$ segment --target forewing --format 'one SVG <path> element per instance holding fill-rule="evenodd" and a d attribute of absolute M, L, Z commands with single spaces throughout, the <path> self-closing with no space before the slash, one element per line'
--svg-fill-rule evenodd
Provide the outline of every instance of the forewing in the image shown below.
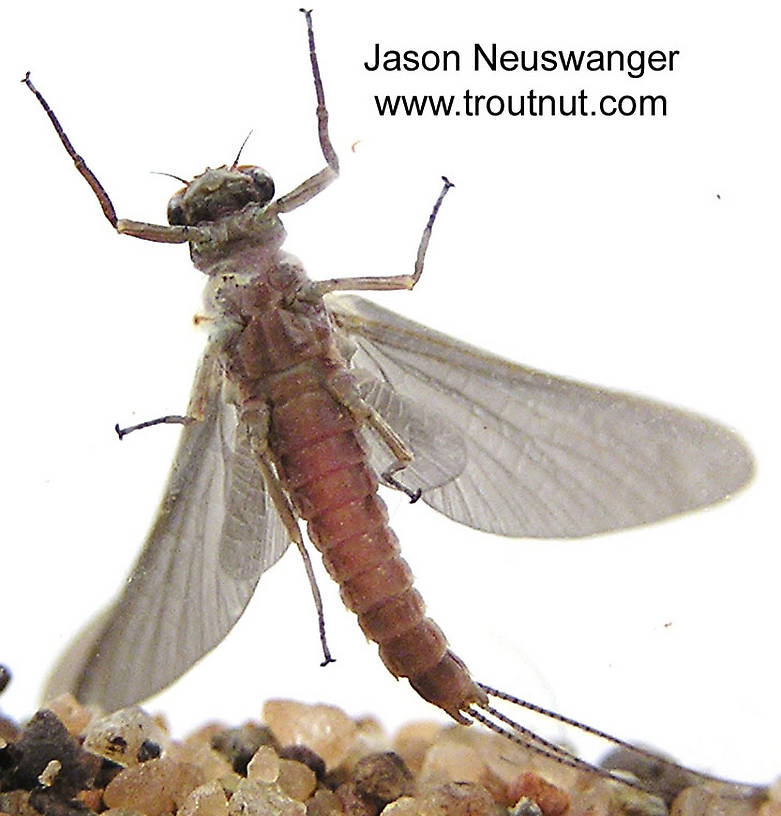
<path fill-rule="evenodd" d="M 745 444 L 732 431 L 705 418 L 660 403 L 571 381 L 510 363 L 413 322 L 356 296 L 329 296 L 326 302 L 336 325 L 357 347 L 352 363 L 386 382 L 405 398 L 426 406 L 462 431 L 467 456 L 463 470 L 445 484 L 430 484 L 421 497 L 426 503 L 455 520 L 478 529 L 509 536 L 538 537 L 578 537 L 648 523 L 721 500 L 744 485 L 753 475 L 753 460 Z"/>
<path fill-rule="evenodd" d="M 269 498 L 242 428 L 237 426 L 236 410 L 222 398 L 221 377 L 216 361 L 207 352 L 197 377 L 192 408 L 202 412 L 203 420 L 185 425 L 157 516 L 136 564 L 117 601 L 85 629 L 59 662 L 51 678 L 47 696 L 67 689 L 83 703 L 97 703 L 109 710 L 137 702 L 169 685 L 222 640 L 244 611 L 261 574 L 277 561 L 290 543 L 285 529 Z"/>

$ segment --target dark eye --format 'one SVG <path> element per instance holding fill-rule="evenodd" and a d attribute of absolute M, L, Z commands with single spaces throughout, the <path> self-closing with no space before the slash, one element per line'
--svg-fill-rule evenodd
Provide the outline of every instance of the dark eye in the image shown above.
<path fill-rule="evenodd" d="M 170 225 L 185 225 L 184 212 L 178 200 L 174 199 L 169 202 L 167 210 L 167 217 Z"/>
<path fill-rule="evenodd" d="M 273 181 L 267 173 L 255 170 L 252 174 L 253 183 L 258 195 L 260 203 L 268 203 L 273 199 L 275 188 Z"/>

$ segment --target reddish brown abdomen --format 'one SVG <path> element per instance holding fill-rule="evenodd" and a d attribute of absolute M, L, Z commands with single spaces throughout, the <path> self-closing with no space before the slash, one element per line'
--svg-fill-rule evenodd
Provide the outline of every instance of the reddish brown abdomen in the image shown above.
<path fill-rule="evenodd" d="M 310 537 L 322 554 L 327 571 L 339 583 L 344 603 L 355 613 L 366 636 L 379 644 L 382 661 L 394 676 L 407 678 L 419 694 L 461 721 L 460 711 L 484 697 L 460 660 L 447 649 L 447 641 L 438 626 L 426 616 L 423 600 L 413 586 L 413 576 L 406 562 L 400 557 L 398 540 L 388 525 L 387 509 L 377 493 L 377 479 L 369 466 L 364 449 L 360 443 L 355 418 L 326 389 L 323 379 L 337 373 L 338 367 L 325 374 L 314 360 L 310 368 L 276 378 L 271 396 L 271 424 L 269 441 L 278 463 L 279 473 L 301 517 L 307 521 Z"/>

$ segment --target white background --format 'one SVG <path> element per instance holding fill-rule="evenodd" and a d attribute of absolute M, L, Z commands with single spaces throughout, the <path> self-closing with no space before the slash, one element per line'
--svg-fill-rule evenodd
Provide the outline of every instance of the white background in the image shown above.
<path fill-rule="evenodd" d="M 497 353 L 545 370 L 651 396 L 704 412 L 740 429 L 759 461 L 756 482 L 728 504 L 654 527 L 581 542 L 506 541 L 462 528 L 425 507 L 389 497 L 392 519 L 432 613 L 478 678 L 618 734 L 664 748 L 684 762 L 730 776 L 766 781 L 779 771 L 778 512 L 781 469 L 778 411 L 778 93 L 775 32 L 765 3 L 679 2 L 482 2 L 463 12 L 443 3 L 319 3 L 314 18 L 335 143 L 343 161 L 343 178 L 321 198 L 286 218 L 290 250 L 302 257 L 313 278 L 409 271 L 420 233 L 444 172 L 457 184 L 443 208 L 418 290 L 377 297 L 388 306 Z M 111 195 L 121 217 L 162 222 L 175 182 L 148 172 L 157 169 L 188 177 L 231 160 L 249 129 L 255 130 L 243 156 L 270 169 L 282 193 L 321 167 L 303 20 L 295 3 L 212 3 L 52 4 L 31 1 L 6 11 L 2 72 L 3 311 L 2 518 L 0 658 L 16 675 L 1 705 L 17 718 L 32 712 L 48 666 L 77 628 L 116 591 L 140 547 L 167 472 L 177 430 L 158 428 L 117 443 L 112 426 L 184 409 L 202 338 L 191 326 L 203 282 L 182 248 L 135 241 L 113 234 L 31 95 L 17 81 L 28 70 Z M 216 715 L 235 722 L 259 713 L 264 698 L 283 696 L 337 703 L 355 714 L 374 712 L 389 725 L 438 714 L 388 675 L 325 577 L 321 583 L 335 665 L 321 671 L 309 591 L 297 556 L 291 553 L 262 579 L 254 602 L 227 641 L 150 707 L 167 713 L 177 733 Z M 518 49 L 680 49 L 675 71 L 632 80 L 620 75 L 574 74 L 370 74 L 361 67 L 377 40 L 389 48 L 468 48 L 476 41 Z M 465 88 L 484 93 L 665 93 L 670 103 L 667 118 L 378 118 L 374 93 L 462 93 Z"/>

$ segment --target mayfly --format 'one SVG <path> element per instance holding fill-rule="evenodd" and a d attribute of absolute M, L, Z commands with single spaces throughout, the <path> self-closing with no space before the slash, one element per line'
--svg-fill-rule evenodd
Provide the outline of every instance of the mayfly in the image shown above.
<path fill-rule="evenodd" d="M 512 721 L 490 704 L 492 698 L 522 705 L 598 734 L 605 735 L 476 682 L 426 612 L 376 489 L 381 482 L 472 528 L 514 537 L 579 537 L 644 524 L 717 502 L 743 486 L 752 476 L 752 457 L 737 435 L 711 421 L 662 404 L 566 380 L 501 360 L 340 290 L 412 289 L 420 278 L 433 223 L 450 183 L 446 180 L 423 233 L 412 274 L 310 281 L 298 260 L 281 249 L 286 234 L 279 217 L 319 195 L 338 175 L 309 12 L 305 12 L 316 96 L 319 142 L 327 166 L 290 192 L 275 199 L 274 181 L 262 168 L 238 163 L 204 171 L 169 200 L 167 226 L 118 219 L 107 192 L 72 146 L 52 110 L 27 76 L 24 81 L 44 108 L 62 142 L 117 232 L 152 242 L 188 243 L 193 264 L 208 276 L 205 299 L 210 332 L 186 416 L 162 418 L 185 423 L 162 503 L 139 559 L 119 599 L 75 642 L 55 672 L 54 686 L 111 709 L 142 700 L 171 683 L 222 640 L 241 615 L 261 576 L 294 542 L 303 554 L 318 609 L 325 663 L 330 660 L 323 629 L 322 610 L 299 524 L 301 519 L 347 604 L 393 676 L 406 678 L 417 693 L 461 723 L 478 721 L 557 760 L 580 767 L 591 767 Z"/>

